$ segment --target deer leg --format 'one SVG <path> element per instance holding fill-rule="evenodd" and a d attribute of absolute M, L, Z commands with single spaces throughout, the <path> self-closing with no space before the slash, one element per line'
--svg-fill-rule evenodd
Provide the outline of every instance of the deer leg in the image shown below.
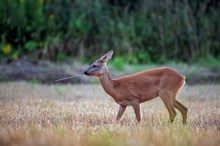
<path fill-rule="evenodd" d="M 171 98 L 170 98 L 167 96 L 163 97 L 165 96 L 161 97 L 161 98 L 167 109 L 169 113 L 170 119 L 171 124 L 174 120 L 177 113 L 176 112 L 173 105 Z"/>
<path fill-rule="evenodd" d="M 188 109 L 181 103 L 176 99 L 173 99 L 173 103 L 175 108 L 176 108 L 181 112 L 182 116 L 183 125 L 184 124 L 186 124 L 187 116 L 187 111 Z"/>
<path fill-rule="evenodd" d="M 141 119 L 140 111 L 140 107 L 139 103 L 135 103 L 137 104 L 133 104 L 132 106 L 135 112 L 136 118 L 139 123 L 140 123 Z"/>
<path fill-rule="evenodd" d="M 124 113 L 126 108 L 126 106 L 124 106 L 120 105 L 119 109 L 116 120 L 119 121 Z"/>

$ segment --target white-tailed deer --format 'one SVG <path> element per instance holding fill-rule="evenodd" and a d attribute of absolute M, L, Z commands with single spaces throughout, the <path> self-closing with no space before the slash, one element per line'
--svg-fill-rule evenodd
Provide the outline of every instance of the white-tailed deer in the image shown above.
<path fill-rule="evenodd" d="M 109 51 L 109 52 L 93 63 L 84 73 L 85 75 L 98 77 L 99 80 L 103 88 L 106 92 L 108 94 L 120 105 L 116 120 L 120 120 L 127 106 L 131 105 L 133 107 L 138 123 L 141 119 L 140 112 L 140 103 L 159 97 L 161 98 L 165 105 L 168 110 L 170 118 L 170 122 L 173 122 L 176 115 L 176 111 L 175 111 L 174 107 L 180 111 L 182 115 L 183 124 L 185 124 L 187 119 L 187 108 L 177 100 L 177 96 L 180 90 L 185 84 L 185 78 L 173 69 L 166 67 L 158 68 L 150 70 L 143 71 L 135 74 L 129 75 L 114 79 L 111 78 L 106 64 L 108 60 L 112 57 L 114 51 Z"/>

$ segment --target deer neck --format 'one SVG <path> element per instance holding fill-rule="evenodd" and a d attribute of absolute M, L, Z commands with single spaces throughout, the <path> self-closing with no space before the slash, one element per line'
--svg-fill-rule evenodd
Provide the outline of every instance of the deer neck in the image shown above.
<path fill-rule="evenodd" d="M 107 93 L 111 96 L 116 100 L 116 89 L 114 85 L 114 80 L 112 80 L 112 79 L 107 68 L 106 67 L 105 73 L 101 76 L 98 77 L 99 80 L 102 86 L 106 93 Z"/>

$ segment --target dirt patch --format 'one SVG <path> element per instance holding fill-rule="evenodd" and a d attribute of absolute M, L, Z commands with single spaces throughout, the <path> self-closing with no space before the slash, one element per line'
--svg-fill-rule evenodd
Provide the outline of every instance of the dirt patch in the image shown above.
<path fill-rule="evenodd" d="M 17 81 L 21 80 L 32 81 L 36 81 L 42 83 L 46 83 L 50 84 L 55 83 L 54 81 L 61 78 L 70 76 L 75 74 L 79 74 L 82 73 L 82 70 L 71 70 L 67 69 L 62 65 L 57 65 L 50 62 L 42 61 L 44 62 L 33 62 L 25 60 L 18 60 L 20 61 L 15 61 L 8 63 L 4 63 L 0 64 L 0 80 L 3 81 Z M 59 82 L 60 84 L 71 83 L 88 83 L 89 81 L 82 77 L 76 77 L 78 78 L 73 78 L 69 80 L 65 80 L 61 82 Z"/>
<path fill-rule="evenodd" d="M 20 80 L 33 81 L 41 82 L 39 83 L 53 84 L 55 80 L 60 78 L 67 77 L 72 75 L 76 75 L 80 74 L 85 70 L 87 66 L 79 63 L 73 61 L 71 64 L 65 63 L 58 63 L 56 64 L 51 62 L 45 61 L 40 61 L 36 62 L 25 60 L 17 60 L 19 61 L 15 61 L 8 63 L 1 63 L 0 66 L 0 81 L 16 81 Z M 194 84 L 205 84 L 209 83 L 218 84 L 220 83 L 220 68 L 212 68 L 193 66 L 188 66 L 183 68 L 175 67 L 175 66 L 171 68 L 174 68 L 181 73 L 186 77 L 186 83 L 191 85 Z M 87 83 L 91 83 L 91 79 L 90 81 L 89 78 L 85 78 L 82 76 L 79 77 L 70 79 L 59 82 L 59 84 L 63 84 L 70 83 L 74 84 L 77 83 L 81 83 L 85 84 Z M 114 71 L 110 66 L 112 76 L 117 77 L 121 76 L 125 74 L 131 74 L 124 71 Z M 72 65 L 75 63 L 77 65 Z"/>
<path fill-rule="evenodd" d="M 215 68 L 201 67 L 197 66 L 197 67 L 190 66 L 186 67 L 188 68 L 180 69 L 180 71 L 184 76 L 185 74 L 186 79 L 186 83 L 191 85 L 200 84 L 220 84 L 220 68 Z"/>

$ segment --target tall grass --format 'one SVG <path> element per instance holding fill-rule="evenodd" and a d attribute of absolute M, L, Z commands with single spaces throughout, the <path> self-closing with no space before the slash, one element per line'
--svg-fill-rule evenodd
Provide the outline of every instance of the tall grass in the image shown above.
<path fill-rule="evenodd" d="M 132 108 L 128 107 L 120 122 L 116 122 L 115 119 L 117 112 L 118 106 L 103 90 L 100 86 L 94 85 L 48 85 L 32 84 L 24 82 L 16 82 L 12 83 L 0 83 L 0 146 L 21 145 L 43 145 L 59 145 L 68 146 L 72 145 L 77 146 L 113 146 L 117 145 L 124 146 L 135 146 L 133 145 L 144 146 L 148 145 L 157 146 L 210 146 L 215 146 L 219 145 L 220 139 L 220 113 L 219 109 L 220 105 L 220 101 L 219 97 L 220 91 L 220 85 L 187 86 L 183 89 L 179 98 L 188 108 L 188 121 L 187 125 L 182 125 L 181 114 L 178 112 L 176 119 L 173 124 L 168 124 L 169 118 L 168 112 L 162 102 L 159 98 L 142 104 L 141 109 L 142 120 L 140 124 L 137 124 L 134 112 Z"/>
<path fill-rule="evenodd" d="M 135 1 L 125 0 L 116 1 L 112 0 L 95 0 L 91 1 L 71 0 L 19 0 L 15 1 L 9 0 L 1 0 L 0 5 L 0 19 L 1 49 L 0 54 L 1 60 L 13 58 L 13 54 L 17 52 L 18 56 L 28 53 L 40 51 L 40 57 L 51 59 L 62 59 L 66 56 L 82 56 L 91 59 L 94 54 L 98 55 L 110 49 L 114 50 L 119 54 L 125 57 L 126 61 L 133 62 L 163 62 L 167 60 L 185 61 L 191 62 L 208 55 L 214 56 L 216 58 L 220 57 L 220 45 L 218 40 L 220 32 L 219 26 L 220 22 L 219 18 L 220 14 L 219 2 L 214 0 L 194 1 L 150 0 L 151 1 L 139 0 Z M 9 53 L 4 53 L 4 47 L 10 44 L 13 51 Z"/>

